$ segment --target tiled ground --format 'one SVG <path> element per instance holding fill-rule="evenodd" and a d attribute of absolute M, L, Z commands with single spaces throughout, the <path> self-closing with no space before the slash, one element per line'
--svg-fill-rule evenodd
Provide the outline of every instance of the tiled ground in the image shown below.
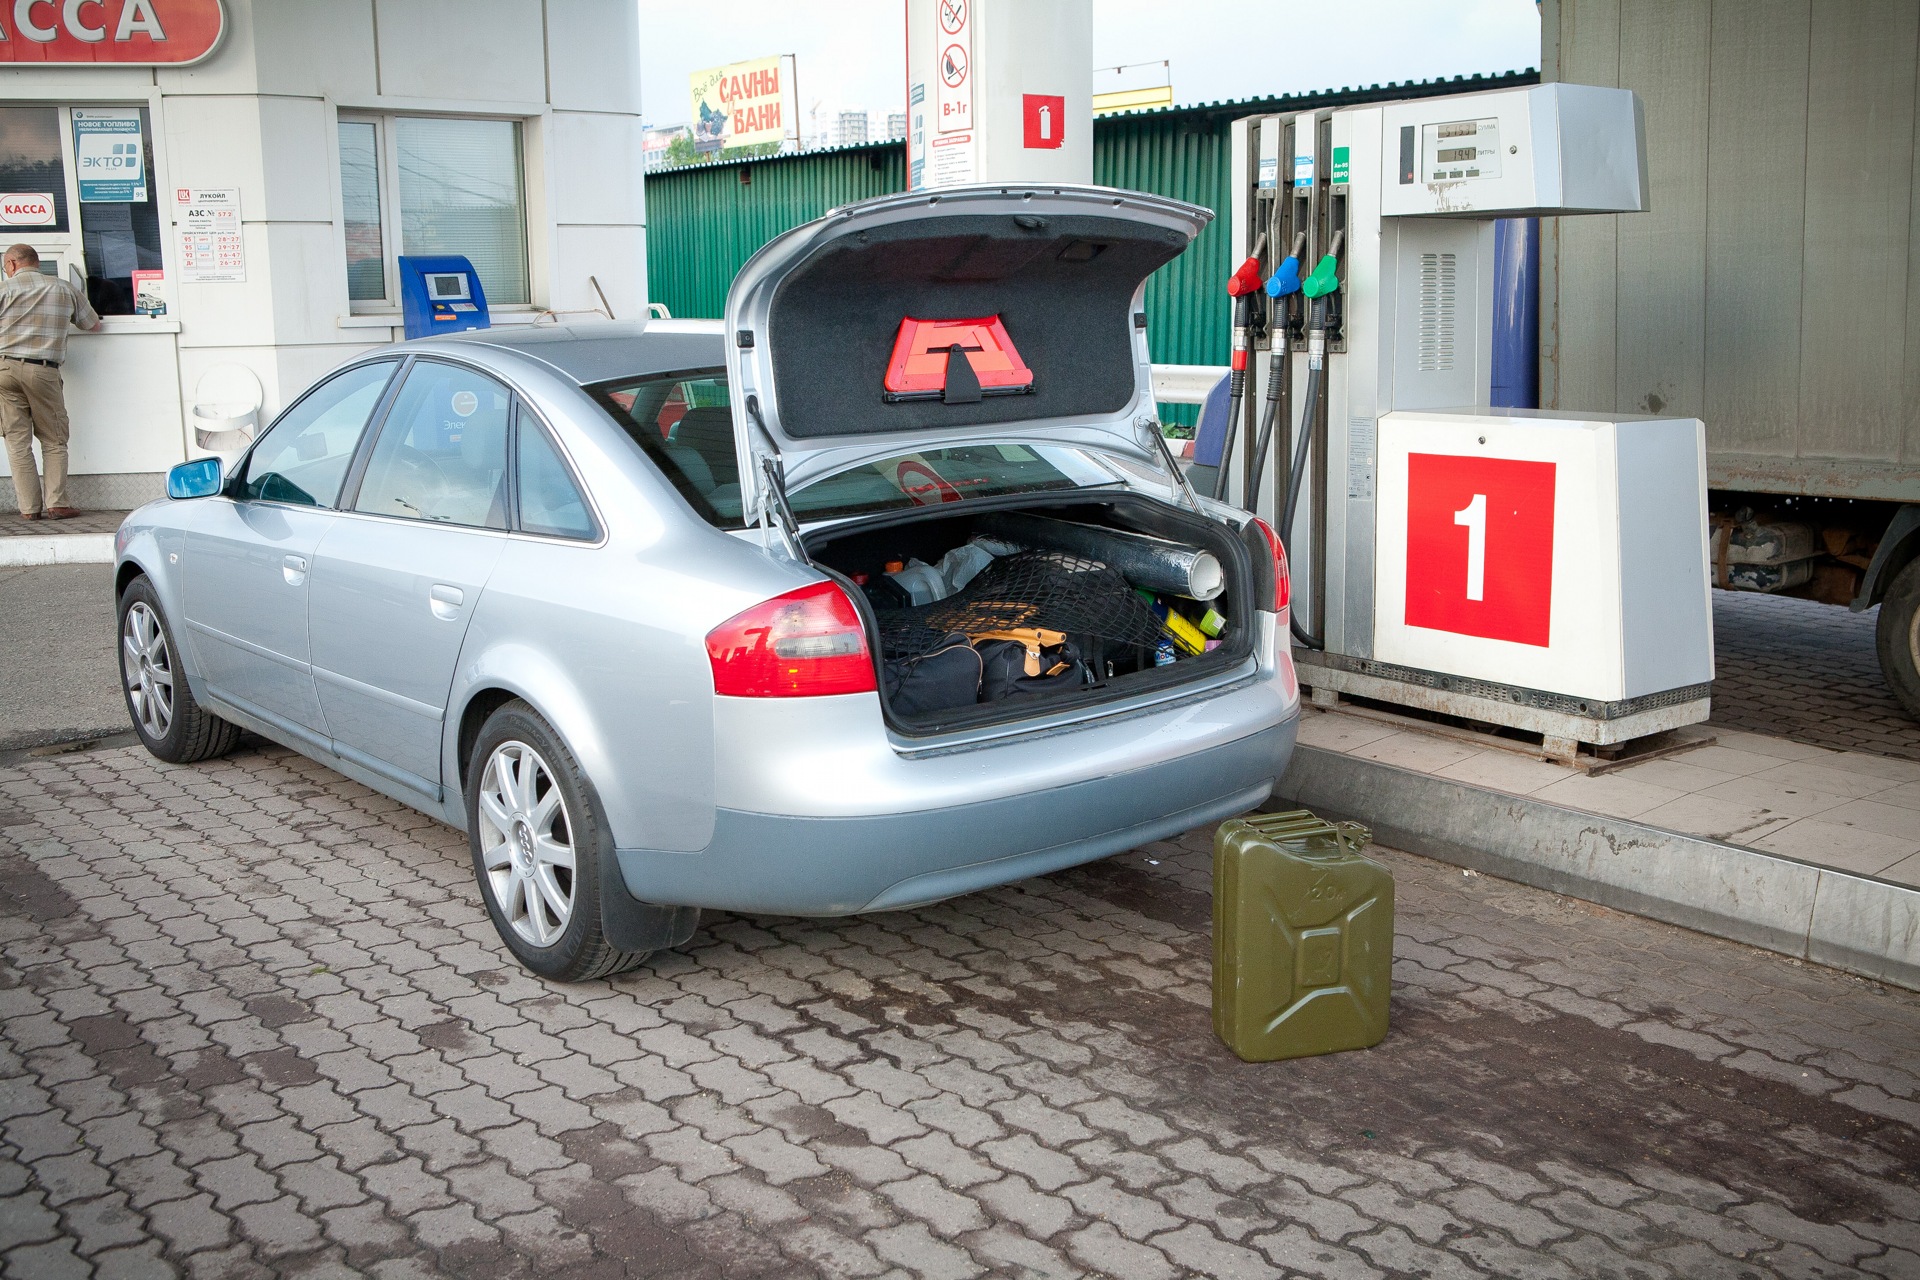
<path fill-rule="evenodd" d="M 1712 745 L 1594 776 L 1497 748 L 1486 748 L 1346 713 L 1308 708 L 1301 723 L 1300 742 L 1500 791 L 1778 853 L 1920 887 L 1920 763 L 1863 752 L 1842 752 L 1780 738 L 1719 729 Z"/>
<path fill-rule="evenodd" d="M 1810 601 L 1742 592 L 1713 591 L 1717 667 L 1712 722 L 1717 725 L 1839 749 L 1871 752 L 1920 761 L 1920 724 L 1892 697 L 1881 676 L 1873 645 L 1878 608 L 1860 614 Z"/>
<path fill-rule="evenodd" d="M 552 988 L 512 968 L 479 907 L 462 838 L 286 752 L 251 748 L 221 763 L 169 769 L 130 749 L 36 760 L 0 775 L 0 1267 L 8 1277 L 135 1276 L 911 1276 L 1735 1278 L 1920 1276 L 1920 999 L 1835 973 L 1395 853 L 1399 917 L 1392 1034 L 1376 1050 L 1258 1067 L 1237 1062 L 1210 1035 L 1208 833 L 940 906 L 839 922 L 711 916 L 689 947 L 616 980 Z"/>
<path fill-rule="evenodd" d="M 126 511 L 85 511 L 78 517 L 57 521 L 42 520 L 32 521 L 21 519 L 11 493 L 10 482 L 0 480 L 0 537 L 70 535 L 114 533 L 126 515 Z"/>

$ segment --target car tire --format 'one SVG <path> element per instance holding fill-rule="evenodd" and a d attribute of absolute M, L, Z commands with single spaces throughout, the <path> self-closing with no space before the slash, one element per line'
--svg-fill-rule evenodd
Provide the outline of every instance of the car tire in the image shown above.
<path fill-rule="evenodd" d="M 1886 683 L 1911 716 L 1920 719 L 1920 557 L 1903 567 L 1892 579 L 1881 602 L 1876 629 L 1877 655 Z"/>
<path fill-rule="evenodd" d="M 465 795 L 470 851 L 483 900 L 501 938 L 520 963 L 536 975 L 558 981 L 584 981 L 608 976 L 636 967 L 649 953 L 616 950 L 605 936 L 600 899 L 601 865 L 614 857 L 612 837 L 594 791 L 569 748 L 530 706 L 516 699 L 497 708 L 482 726 L 469 759 Z"/>
<path fill-rule="evenodd" d="M 126 708 L 137 736 L 151 754 L 168 763 L 187 764 L 221 756 L 232 750 L 240 735 L 240 728 L 206 710 L 195 699 L 179 660 L 180 650 L 153 585 L 143 574 L 131 581 L 118 599 L 119 665 Z"/>

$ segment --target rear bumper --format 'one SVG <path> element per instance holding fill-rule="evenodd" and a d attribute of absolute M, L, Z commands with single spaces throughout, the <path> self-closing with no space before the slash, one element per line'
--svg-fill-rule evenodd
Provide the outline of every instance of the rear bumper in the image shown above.
<path fill-rule="evenodd" d="M 1096 859 L 1250 809 L 1266 798 L 1291 755 L 1297 724 L 1297 709 L 1282 721 L 1238 739 L 1131 770 L 1020 794 L 946 807 L 902 813 L 828 817 L 783 815 L 723 808 L 717 812 L 713 841 L 698 854 L 622 848 L 616 857 L 633 896 L 650 902 L 762 913 L 828 916 L 907 907 L 983 889 Z"/>

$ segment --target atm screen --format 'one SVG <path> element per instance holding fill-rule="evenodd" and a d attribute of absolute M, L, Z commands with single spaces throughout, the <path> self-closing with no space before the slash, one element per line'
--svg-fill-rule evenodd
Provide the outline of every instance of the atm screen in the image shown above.
<path fill-rule="evenodd" d="M 458 299 L 463 300 L 471 297 L 466 276 L 462 273 L 432 273 L 425 276 L 429 298 L 436 301 Z"/>

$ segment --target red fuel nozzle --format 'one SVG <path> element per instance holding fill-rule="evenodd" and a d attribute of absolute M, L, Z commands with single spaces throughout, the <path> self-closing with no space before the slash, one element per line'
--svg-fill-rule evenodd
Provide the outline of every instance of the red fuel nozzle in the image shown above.
<path fill-rule="evenodd" d="M 1263 287 L 1263 283 L 1258 256 L 1249 256 L 1229 278 L 1227 290 L 1231 297 L 1238 298 L 1252 294 Z"/>
<path fill-rule="evenodd" d="M 1227 288 L 1230 298 L 1243 298 L 1261 289 L 1264 283 L 1259 262 L 1268 239 L 1263 231 L 1256 239 L 1251 254 L 1229 278 Z"/>

